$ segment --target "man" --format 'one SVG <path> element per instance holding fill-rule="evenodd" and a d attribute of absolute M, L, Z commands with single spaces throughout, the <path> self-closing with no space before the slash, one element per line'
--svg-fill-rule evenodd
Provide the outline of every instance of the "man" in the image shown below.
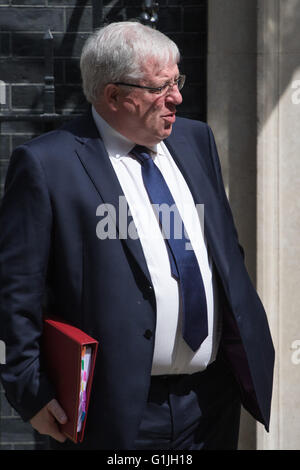
<path fill-rule="evenodd" d="M 84 94 L 93 107 L 86 115 L 56 131 L 44 135 L 16 149 L 12 155 L 1 209 L 0 264 L 1 337 L 7 344 L 7 363 L 2 369 L 2 381 L 11 405 L 41 433 L 51 435 L 53 447 L 84 449 L 236 449 L 241 401 L 248 411 L 268 429 L 269 422 L 274 353 L 264 310 L 246 271 L 222 180 L 219 161 L 212 133 L 207 124 L 175 117 L 177 107 L 182 101 L 180 90 L 185 82 L 178 69 L 179 55 L 177 46 L 161 33 L 134 22 L 110 24 L 94 33 L 83 48 L 81 63 Z M 40 350 L 43 308 L 60 316 L 99 340 L 99 351 L 84 443 L 77 446 L 65 440 L 57 425 L 67 419 L 48 380 Z M 162 216 L 162 207 L 169 208 L 168 228 Z M 175 237 L 176 224 L 181 226 L 185 234 Z"/>

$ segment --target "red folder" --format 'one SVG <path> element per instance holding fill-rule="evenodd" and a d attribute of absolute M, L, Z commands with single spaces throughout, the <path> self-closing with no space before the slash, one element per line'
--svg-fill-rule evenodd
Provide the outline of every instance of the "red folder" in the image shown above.
<path fill-rule="evenodd" d="M 68 422 L 60 427 L 62 432 L 75 443 L 82 442 L 83 439 L 89 403 L 96 357 L 98 346 L 98 342 L 79 329 L 63 321 L 50 317 L 44 319 L 43 344 L 43 348 L 46 364 L 47 373 L 56 390 L 57 399 L 64 410 L 68 418 Z M 82 377 L 82 359 L 87 347 L 91 349 L 90 364 L 88 378 L 84 399 L 84 410 L 81 414 L 79 410 L 80 393 L 83 388 Z M 79 433 L 77 430 L 78 418 L 80 413 L 81 427 Z"/>

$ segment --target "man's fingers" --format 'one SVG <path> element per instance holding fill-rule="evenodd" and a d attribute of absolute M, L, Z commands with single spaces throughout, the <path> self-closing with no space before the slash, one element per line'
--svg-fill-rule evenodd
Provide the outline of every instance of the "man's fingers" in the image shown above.
<path fill-rule="evenodd" d="M 48 403 L 47 408 L 48 410 L 55 418 L 60 424 L 65 424 L 67 421 L 67 417 L 64 411 L 56 399 L 53 399 Z"/>
<path fill-rule="evenodd" d="M 64 411 L 56 399 L 52 399 L 49 403 L 42 408 L 36 415 L 31 418 L 30 422 L 34 429 L 36 429 L 39 433 L 48 435 L 60 442 L 64 442 L 66 440 L 66 436 L 60 431 L 58 423 L 63 424 L 67 422 L 67 418 Z"/>
<path fill-rule="evenodd" d="M 55 439 L 56 440 L 62 443 L 66 441 L 66 436 L 62 433 L 59 430 L 57 423 L 53 421 L 53 422 L 49 428 L 48 435 Z"/>

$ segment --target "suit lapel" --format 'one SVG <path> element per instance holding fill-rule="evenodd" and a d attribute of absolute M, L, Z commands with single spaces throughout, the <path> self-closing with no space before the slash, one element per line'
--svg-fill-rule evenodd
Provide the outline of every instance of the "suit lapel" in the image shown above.
<path fill-rule="evenodd" d="M 117 227 L 117 231 L 119 234 L 119 198 L 122 197 L 125 201 L 125 197 L 102 140 L 95 125 L 91 115 L 87 117 L 89 122 L 86 133 L 82 131 L 80 136 L 76 136 L 77 143 L 76 152 L 86 172 L 91 180 L 103 202 L 106 204 L 108 211 Z M 151 279 L 146 262 L 141 244 L 139 239 L 133 239 L 128 237 L 121 239 L 129 250 L 142 270 L 149 282 L 151 282 Z M 116 217 L 109 211 L 109 205 L 114 206 Z"/>
<path fill-rule="evenodd" d="M 225 213 L 216 189 L 213 185 L 212 178 L 209 173 L 208 166 L 205 162 L 205 158 L 210 158 L 209 156 L 203 155 L 191 145 L 181 132 L 179 135 L 174 132 L 164 141 L 183 175 L 189 187 L 196 204 L 204 204 L 204 231 L 208 247 L 219 270 L 223 275 L 224 279 L 228 279 L 229 265 L 229 259 L 227 255 L 230 250 L 228 243 L 228 238 L 224 232 L 224 227 L 227 227 L 226 220 L 224 222 Z"/>

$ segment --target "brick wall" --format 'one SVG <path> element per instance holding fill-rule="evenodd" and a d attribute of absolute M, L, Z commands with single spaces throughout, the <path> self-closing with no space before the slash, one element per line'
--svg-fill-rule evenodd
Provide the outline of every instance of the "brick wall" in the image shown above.
<path fill-rule="evenodd" d="M 92 0 L 0 0 L 0 79 L 6 83 L 6 104 L 0 108 L 0 112 L 43 112 L 44 55 L 43 36 L 49 27 L 54 37 L 56 112 L 79 113 L 87 108 L 80 86 L 79 57 L 84 42 L 93 28 Z M 187 76 L 187 83 L 183 91 L 184 102 L 179 109 L 178 115 L 206 120 L 206 0 L 158 0 L 160 4 L 158 29 L 170 36 L 179 46 L 183 57 L 181 69 Z M 33 431 L 30 425 L 22 421 L 6 401 L 3 390 L 0 388 L 0 449 L 45 449 L 47 445 L 46 440 Z M 32 122 L 25 121 L 0 121 L 0 198 L 3 191 L 3 186 L 8 163 L 13 148 L 32 137 L 42 133 L 54 126 L 40 122 Z M 103 2 L 104 8 L 103 17 L 109 21 L 119 21 L 138 17 L 141 12 L 142 0 L 121 0 L 112 2 L 107 0 Z"/>

